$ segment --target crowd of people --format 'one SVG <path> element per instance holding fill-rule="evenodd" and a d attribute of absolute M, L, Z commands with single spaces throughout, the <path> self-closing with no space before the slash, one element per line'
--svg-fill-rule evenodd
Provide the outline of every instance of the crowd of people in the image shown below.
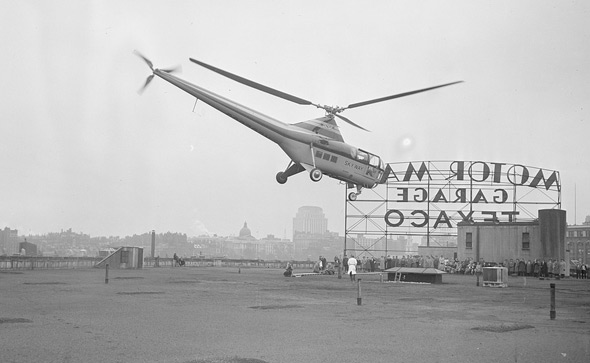
<path fill-rule="evenodd" d="M 363 256 L 362 258 L 360 257 L 353 259 L 356 261 L 355 266 L 355 272 L 374 272 L 383 269 L 383 266 L 381 266 L 382 260 L 378 258 L 372 257 Z M 342 260 L 344 270 L 348 273 L 349 259 L 354 257 L 354 254 L 349 257 L 345 254 Z M 335 261 L 339 258 L 335 257 Z"/>
<path fill-rule="evenodd" d="M 475 274 L 480 271 L 484 267 L 506 267 L 510 276 L 523 276 L 548 278 L 563 277 L 567 275 L 566 271 L 567 267 L 565 260 L 549 259 L 545 260 L 541 259 L 528 260 L 522 259 L 507 259 L 499 263 L 491 262 L 485 262 L 483 259 L 478 262 L 470 258 L 461 261 L 457 259 L 453 260 L 442 257 L 424 256 L 408 256 L 410 257 L 394 258 L 388 258 L 386 261 L 386 268 L 399 266 L 404 267 L 432 267 L 449 273 L 464 274 Z M 576 263 L 570 270 L 571 277 L 582 279 L 588 278 L 587 273 L 588 267 L 586 264 Z"/>
<path fill-rule="evenodd" d="M 314 273 L 327 274 L 331 275 L 335 273 L 335 268 L 334 264 L 330 263 L 328 263 L 326 258 L 323 256 L 319 256 L 319 260 L 314 264 L 313 271 Z"/>
<path fill-rule="evenodd" d="M 566 264 L 564 259 L 559 260 L 555 259 L 541 260 L 507 259 L 500 263 L 486 262 L 482 259 L 478 262 L 470 258 L 461 261 L 457 259 L 449 259 L 442 256 L 426 256 L 416 255 L 397 257 L 399 256 L 388 256 L 384 258 L 380 258 L 365 256 L 355 258 L 353 254 L 349 257 L 345 254 L 341 260 L 335 255 L 333 263 L 329 263 L 324 256 L 320 256 L 313 268 L 313 272 L 323 274 L 334 274 L 341 266 L 343 273 L 350 275 L 351 280 L 355 282 L 355 275 L 359 272 L 374 272 L 396 267 L 434 268 L 449 273 L 474 275 L 482 272 L 482 267 L 506 267 L 510 276 L 525 276 L 543 278 L 566 277 Z M 570 276 L 579 279 L 588 279 L 589 265 L 573 260 L 570 269 Z M 291 271 L 288 266 L 285 276 L 291 276 Z"/>
<path fill-rule="evenodd" d="M 574 264 L 574 275 L 571 277 L 574 277 L 578 279 L 588 279 L 588 270 L 590 266 L 587 265 L 587 264 L 576 261 Z"/>
<path fill-rule="evenodd" d="M 363 256 L 362 258 L 356 258 L 356 272 L 373 272 L 394 267 L 401 267 L 434 268 L 448 273 L 459 274 L 475 274 L 482 271 L 482 267 L 491 267 L 495 266 L 508 268 L 509 275 L 514 276 L 524 276 L 549 278 L 562 277 L 566 277 L 566 264 L 564 259 L 559 260 L 555 259 L 536 259 L 532 260 L 516 259 L 507 259 L 500 263 L 490 262 L 485 262 L 483 259 L 478 262 L 470 258 L 463 260 L 445 258 L 444 256 L 428 256 L 415 255 L 411 256 L 388 256 L 383 259 Z M 588 279 L 588 274 L 589 266 L 574 260 L 570 270 L 570 276 L 579 279 Z M 344 270 L 348 272 L 347 263 L 348 257 L 344 255 L 343 262 Z M 335 262 L 339 259 L 335 256 Z"/>

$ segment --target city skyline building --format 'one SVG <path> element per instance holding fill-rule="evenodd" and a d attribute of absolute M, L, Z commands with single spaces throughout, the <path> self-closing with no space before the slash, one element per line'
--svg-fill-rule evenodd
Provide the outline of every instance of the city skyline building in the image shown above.
<path fill-rule="evenodd" d="M 321 207 L 313 206 L 303 206 L 298 209 L 297 215 L 293 219 L 293 235 L 294 239 L 297 234 L 301 234 L 324 235 L 328 230 L 328 221 Z"/>
<path fill-rule="evenodd" d="M 9 228 L 10 227 L 5 227 L 4 230 L 0 230 L 0 255 L 11 255 L 19 252 L 18 245 L 18 230 Z"/>
<path fill-rule="evenodd" d="M 567 227 L 566 242 L 566 247 L 570 254 L 570 258 L 584 264 L 590 263 L 590 216 L 586 216 L 585 221 L 580 225 L 571 225 Z"/>
<path fill-rule="evenodd" d="M 228 236 L 207 236 L 189 237 L 184 234 L 167 232 L 157 234 L 157 256 L 168 257 L 175 253 L 188 257 L 221 257 L 237 259 L 243 258 L 247 259 L 314 260 L 320 256 L 340 256 L 343 251 L 343 237 L 327 229 L 328 221 L 321 207 L 313 206 L 301 206 L 293 219 L 294 236 L 292 240 L 278 238 L 271 234 L 258 238 L 253 236 L 246 220 L 237 234 Z M 32 236 L 19 236 L 18 230 L 7 227 L 0 229 L 0 255 L 8 256 L 22 254 L 26 255 L 61 256 L 67 257 L 78 256 L 99 256 L 101 251 L 125 245 L 149 247 L 151 232 L 127 237 L 92 237 L 86 234 L 73 232 L 71 228 L 58 232 Z M 392 240 L 373 239 L 368 236 L 360 234 L 354 236 L 355 254 L 378 256 L 373 250 L 387 250 L 387 254 L 396 255 L 404 255 L 409 253 L 428 254 L 408 238 L 399 238 Z M 587 263 L 590 259 L 590 216 L 580 225 L 566 225 L 564 256 Z M 440 243 L 436 255 L 447 254 L 458 256 L 458 247 L 454 238 Z"/>

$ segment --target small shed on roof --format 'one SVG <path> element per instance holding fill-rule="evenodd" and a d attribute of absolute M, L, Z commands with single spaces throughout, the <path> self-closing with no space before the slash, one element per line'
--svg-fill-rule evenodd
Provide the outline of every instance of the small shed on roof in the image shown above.
<path fill-rule="evenodd" d="M 442 283 L 442 276 L 446 272 L 433 268 L 405 267 L 395 267 L 384 270 L 388 275 L 388 281 L 410 282 L 433 283 Z"/>
<path fill-rule="evenodd" d="M 109 263 L 109 268 L 130 269 L 139 269 L 143 267 L 143 247 L 120 247 L 109 255 L 96 264 L 95 267 L 100 268 L 104 267 Z"/>

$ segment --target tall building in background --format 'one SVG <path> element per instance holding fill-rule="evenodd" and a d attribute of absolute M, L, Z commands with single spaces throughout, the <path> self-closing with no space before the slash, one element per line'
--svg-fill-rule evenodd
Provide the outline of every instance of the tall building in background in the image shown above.
<path fill-rule="evenodd" d="M 4 230 L 0 230 L 0 255 L 11 255 L 19 253 L 18 244 L 18 230 L 13 230 L 5 226 Z"/>
<path fill-rule="evenodd" d="M 586 216 L 585 221 L 582 225 L 568 225 L 565 239 L 566 249 L 569 253 L 570 259 L 582 264 L 590 264 L 590 216 Z"/>
<path fill-rule="evenodd" d="M 293 238 L 294 258 L 300 260 L 316 260 L 320 255 L 327 257 L 338 255 L 342 249 L 342 242 L 337 233 L 328 232 L 328 221 L 323 212 L 322 208 L 313 206 L 301 206 L 293 220 Z"/>
<path fill-rule="evenodd" d="M 323 212 L 322 208 L 314 206 L 304 206 L 299 208 L 297 213 L 293 220 L 293 240 L 298 235 L 302 234 L 315 235 L 324 235 L 328 230 L 327 225 L 328 221 Z"/>

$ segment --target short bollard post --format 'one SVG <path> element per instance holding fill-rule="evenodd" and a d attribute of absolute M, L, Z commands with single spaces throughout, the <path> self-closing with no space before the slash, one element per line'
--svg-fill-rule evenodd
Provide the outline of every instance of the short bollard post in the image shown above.
<path fill-rule="evenodd" d="M 357 305 L 362 305 L 361 288 L 361 279 L 358 279 L 358 282 L 357 287 L 358 285 L 357 294 Z"/>
<path fill-rule="evenodd" d="M 340 264 L 338 267 L 338 279 L 342 279 L 342 268 Z"/>
<path fill-rule="evenodd" d="M 106 264 L 105 269 L 105 284 L 108 284 L 108 280 L 109 280 L 108 276 L 109 268 L 109 264 Z"/>
<path fill-rule="evenodd" d="M 555 320 L 556 316 L 555 305 L 555 285 L 556 284 L 552 283 L 550 285 L 550 296 L 551 300 L 550 305 L 550 318 L 551 320 Z"/>
<path fill-rule="evenodd" d="M 479 287 L 480 285 L 479 274 L 476 274 L 477 278 L 476 286 Z"/>

